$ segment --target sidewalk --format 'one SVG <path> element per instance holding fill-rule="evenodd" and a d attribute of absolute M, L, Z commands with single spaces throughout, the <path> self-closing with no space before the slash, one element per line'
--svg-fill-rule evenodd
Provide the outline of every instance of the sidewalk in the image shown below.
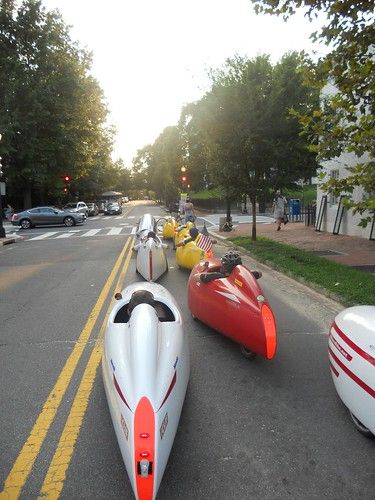
<path fill-rule="evenodd" d="M 276 224 L 257 224 L 257 236 L 263 236 L 279 242 L 283 242 L 305 250 L 311 251 L 325 258 L 371 273 L 375 273 L 375 242 L 358 237 L 343 235 L 334 235 L 331 233 L 316 231 L 314 227 L 306 226 L 301 222 L 290 222 L 279 231 L 276 231 Z M 251 236 L 252 229 L 252 225 L 246 223 L 235 226 L 234 230 L 230 232 L 214 232 L 217 236 L 224 239 L 239 236 Z"/>

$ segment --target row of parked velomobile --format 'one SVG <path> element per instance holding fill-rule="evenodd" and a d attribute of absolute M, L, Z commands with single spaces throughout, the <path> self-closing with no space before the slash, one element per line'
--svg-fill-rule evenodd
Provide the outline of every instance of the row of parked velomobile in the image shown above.
<path fill-rule="evenodd" d="M 135 497 L 142 500 L 155 498 L 165 469 L 178 425 L 190 373 L 188 338 L 184 333 L 180 309 L 173 297 L 162 285 L 153 282 L 169 269 L 165 252 L 166 245 L 158 235 L 158 222 L 148 213 L 139 220 L 134 247 L 137 271 L 147 280 L 132 284 L 116 295 L 117 301 L 109 317 L 105 337 L 102 364 L 104 384 L 114 428 Z M 271 360 L 276 353 L 276 325 L 273 313 L 257 281 L 261 274 L 251 271 L 240 263 L 228 276 L 203 282 L 200 278 L 203 273 L 217 272 L 221 261 L 201 250 L 193 241 L 175 250 L 178 266 L 192 269 L 188 283 L 188 305 L 193 316 L 240 344 L 243 353 L 250 359 L 257 354 Z M 375 306 L 359 306 L 344 310 L 335 318 L 329 333 L 329 361 L 334 384 L 340 397 L 349 410 L 357 429 L 369 436 L 375 435 Z M 173 246 L 189 235 L 189 226 L 178 226 L 174 218 L 168 218 L 161 231 L 164 238 L 173 240 Z"/>

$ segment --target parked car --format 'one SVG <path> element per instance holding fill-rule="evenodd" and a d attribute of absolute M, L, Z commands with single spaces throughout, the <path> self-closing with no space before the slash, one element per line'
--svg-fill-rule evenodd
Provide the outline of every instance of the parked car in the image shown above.
<path fill-rule="evenodd" d="M 95 216 L 99 214 L 99 207 L 94 203 L 87 203 L 88 212 L 88 216 Z"/>
<path fill-rule="evenodd" d="M 67 212 L 54 207 L 46 206 L 48 207 L 36 207 L 14 214 L 11 221 L 12 225 L 19 226 L 23 229 L 28 229 L 34 226 L 49 225 L 56 225 L 63 224 L 68 227 L 74 226 L 79 223 L 83 223 L 86 219 L 84 214 L 77 212 Z"/>
<path fill-rule="evenodd" d="M 64 211 L 76 213 L 81 213 L 88 217 L 88 208 L 86 204 L 87 203 L 80 201 L 82 202 L 70 202 L 66 204 L 63 208 Z"/>
<path fill-rule="evenodd" d="M 116 202 L 112 202 L 107 204 L 104 210 L 104 215 L 117 215 L 122 214 L 122 210 L 121 206 L 117 203 Z"/>

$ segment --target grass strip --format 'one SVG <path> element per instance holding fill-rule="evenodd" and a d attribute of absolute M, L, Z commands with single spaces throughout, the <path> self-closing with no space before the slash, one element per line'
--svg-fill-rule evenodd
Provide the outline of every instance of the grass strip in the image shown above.
<path fill-rule="evenodd" d="M 264 237 L 258 237 L 255 242 L 248 237 L 229 238 L 235 245 L 246 249 L 253 258 L 293 278 L 318 287 L 325 290 L 328 295 L 346 306 L 359 305 L 373 305 L 375 301 L 375 278 L 371 275 L 316 255 L 311 252 L 302 250 L 287 244 L 278 242 Z"/>

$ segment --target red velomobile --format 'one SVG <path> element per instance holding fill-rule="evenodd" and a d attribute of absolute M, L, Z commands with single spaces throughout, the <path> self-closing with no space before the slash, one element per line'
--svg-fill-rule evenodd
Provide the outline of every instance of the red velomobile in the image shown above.
<path fill-rule="evenodd" d="M 228 276 L 215 279 L 205 282 L 201 280 L 210 273 L 218 274 L 222 264 L 221 259 L 213 258 L 206 261 L 202 261 L 193 268 L 188 281 L 188 305 L 193 316 L 209 326 L 240 344 L 242 353 L 248 358 L 252 358 L 257 354 L 271 360 L 276 353 L 276 325 L 273 313 L 258 284 L 257 279 L 262 273 L 251 272 L 245 265 L 240 264 L 235 266 Z"/>

